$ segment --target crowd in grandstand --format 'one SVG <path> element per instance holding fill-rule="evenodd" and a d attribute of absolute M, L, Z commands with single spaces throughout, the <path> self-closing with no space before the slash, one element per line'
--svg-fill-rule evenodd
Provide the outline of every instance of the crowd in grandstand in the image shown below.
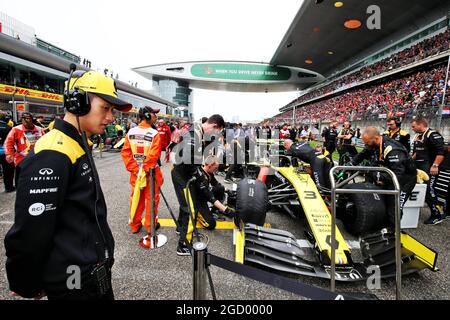
<path fill-rule="evenodd" d="M 312 99 L 335 91 L 347 85 L 355 84 L 356 83 L 372 77 L 401 67 L 424 59 L 431 56 L 447 50 L 450 48 L 450 29 L 431 38 L 422 41 L 412 46 L 390 56 L 378 62 L 362 68 L 357 71 L 338 79 L 323 87 L 305 94 L 289 104 L 308 101 Z"/>
<path fill-rule="evenodd" d="M 297 122 L 316 122 L 320 119 L 325 120 L 339 119 L 342 122 L 347 120 L 376 119 L 380 113 L 399 113 L 406 117 L 420 113 L 426 109 L 430 112 L 436 112 L 438 104 L 442 102 L 442 98 L 445 79 L 445 66 L 440 66 L 427 71 L 420 71 L 408 76 L 363 88 L 353 90 L 331 98 L 312 103 L 297 109 L 295 117 Z M 284 122 L 286 118 L 290 118 L 292 113 L 290 111 L 274 118 L 274 123 Z"/>

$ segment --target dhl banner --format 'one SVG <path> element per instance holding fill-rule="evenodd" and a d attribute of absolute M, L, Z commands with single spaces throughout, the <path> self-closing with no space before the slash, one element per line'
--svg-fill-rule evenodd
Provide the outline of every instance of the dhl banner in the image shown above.
<path fill-rule="evenodd" d="M 12 85 L 2 84 L 0 82 L 0 94 L 4 94 L 13 95 L 15 91 L 15 96 L 24 96 L 32 98 L 47 100 L 63 103 L 63 95 L 52 93 L 35 90 L 25 88 L 10 86 Z"/>

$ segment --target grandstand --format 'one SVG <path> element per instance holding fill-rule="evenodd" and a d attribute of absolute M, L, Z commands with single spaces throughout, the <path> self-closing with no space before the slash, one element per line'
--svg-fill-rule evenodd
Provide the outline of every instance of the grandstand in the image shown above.
<path fill-rule="evenodd" d="M 446 71 L 450 53 L 450 35 L 448 14 L 450 6 L 448 1 L 443 1 L 440 6 L 432 10 L 422 11 L 422 18 L 417 21 L 413 32 L 410 24 L 398 23 L 399 31 L 392 35 L 378 40 L 365 50 L 366 55 L 362 56 L 355 51 L 352 57 L 343 57 L 336 66 L 324 68 L 326 80 L 301 92 L 300 96 L 280 109 L 280 113 L 269 119 L 271 125 L 279 125 L 286 122 L 291 123 L 295 120 L 295 124 L 314 123 L 325 123 L 336 119 L 342 122 L 347 120 L 364 122 L 383 121 L 390 115 L 408 118 L 421 114 L 431 119 L 437 119 L 439 115 L 439 108 L 444 101 L 444 110 L 449 103 L 448 94 L 444 100 L 446 88 Z M 369 30 L 364 32 L 370 37 Z M 307 13 L 309 7 L 307 7 L 303 14 Z M 354 59 L 357 54 L 360 59 Z M 291 27 L 291 31 L 298 27 Z"/>

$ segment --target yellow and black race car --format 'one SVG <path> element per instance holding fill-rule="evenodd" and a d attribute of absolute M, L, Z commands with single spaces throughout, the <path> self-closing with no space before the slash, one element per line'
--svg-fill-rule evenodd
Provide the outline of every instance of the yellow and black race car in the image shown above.
<path fill-rule="evenodd" d="M 236 261 L 258 265 L 286 272 L 330 279 L 331 249 L 331 216 L 329 206 L 329 189 L 325 186 L 317 185 L 309 165 L 285 156 L 279 156 L 276 164 L 249 164 L 246 171 L 249 177 L 239 182 L 235 195 L 237 218 L 236 224 L 242 221 L 245 225 L 237 236 L 236 247 Z M 395 277 L 395 234 L 387 224 L 387 214 L 383 196 L 375 194 L 351 194 L 337 199 L 340 217 L 347 232 L 360 237 L 355 240 L 347 239 L 338 228 L 336 232 L 337 245 L 336 254 L 336 281 L 358 281 L 366 279 L 373 274 L 373 266 L 379 268 L 382 277 Z M 401 235 L 402 253 L 402 270 L 404 274 L 416 272 L 426 268 L 436 272 L 437 253 L 403 231 Z M 279 207 L 294 218 L 305 217 L 306 224 L 305 239 L 298 239 L 288 231 L 262 227 L 269 207 Z M 369 182 L 348 184 L 348 188 L 378 189 Z"/>

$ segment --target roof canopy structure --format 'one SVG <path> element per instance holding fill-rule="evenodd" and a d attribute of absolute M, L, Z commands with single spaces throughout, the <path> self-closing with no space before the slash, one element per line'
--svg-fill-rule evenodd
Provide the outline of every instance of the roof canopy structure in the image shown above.
<path fill-rule="evenodd" d="M 244 92 L 273 92 L 303 90 L 323 80 L 334 72 L 359 59 L 365 58 L 380 46 L 389 45 L 389 39 L 405 36 L 417 30 L 432 18 L 441 18 L 449 7 L 449 0 L 331 0 L 305 0 L 269 63 L 226 61 L 211 61 L 172 63 L 134 68 L 137 73 L 149 79 L 155 77 L 185 81 L 194 88 Z"/>
<path fill-rule="evenodd" d="M 134 68 L 133 70 L 139 74 L 147 78 L 157 77 L 185 81 L 189 82 L 190 86 L 195 88 L 221 90 L 226 91 L 249 92 L 273 92 L 301 90 L 314 84 L 324 79 L 321 75 L 306 69 L 284 66 L 272 66 L 268 64 L 249 62 L 223 61 L 203 61 L 199 62 L 191 62 L 175 63 Z"/>
<path fill-rule="evenodd" d="M 328 77 L 334 70 L 348 60 L 363 54 L 365 50 L 402 30 L 411 33 L 419 28 L 419 22 L 426 14 L 434 11 L 442 14 L 449 1 L 435 0 L 351 0 L 334 1 L 328 0 L 319 1 L 305 0 L 271 60 L 270 65 L 288 65 L 308 69 Z M 380 29 L 370 29 L 378 22 Z M 377 20 L 377 11 L 379 7 L 379 21 Z M 440 6 L 444 10 L 439 10 Z"/>

